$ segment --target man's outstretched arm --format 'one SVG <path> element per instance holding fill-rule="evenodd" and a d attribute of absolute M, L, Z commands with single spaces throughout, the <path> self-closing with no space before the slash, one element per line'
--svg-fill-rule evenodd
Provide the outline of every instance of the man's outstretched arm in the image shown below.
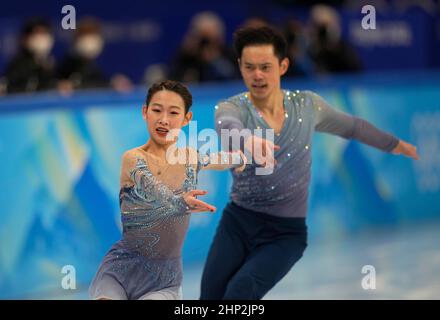
<path fill-rule="evenodd" d="M 317 131 L 324 132 L 340 136 L 347 139 L 354 139 L 383 151 L 392 153 L 397 155 L 402 154 L 417 160 L 419 159 L 416 149 L 416 147 L 390 134 L 379 129 L 367 121 L 362 119 L 339 111 L 334 109 L 322 98 L 318 95 L 312 92 L 308 92 L 309 96 L 311 97 L 315 115 L 315 128 Z"/>

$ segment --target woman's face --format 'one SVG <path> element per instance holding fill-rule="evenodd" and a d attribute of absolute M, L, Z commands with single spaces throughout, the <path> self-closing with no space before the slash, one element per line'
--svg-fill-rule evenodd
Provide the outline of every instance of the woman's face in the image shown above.
<path fill-rule="evenodd" d="M 175 142 L 182 127 L 188 124 L 192 117 L 192 112 L 185 113 L 185 108 L 184 101 L 180 95 L 172 91 L 162 90 L 155 93 L 152 97 L 148 106 L 144 106 L 142 109 L 143 117 L 146 122 L 150 137 L 156 144 L 163 145 L 169 145 Z"/>

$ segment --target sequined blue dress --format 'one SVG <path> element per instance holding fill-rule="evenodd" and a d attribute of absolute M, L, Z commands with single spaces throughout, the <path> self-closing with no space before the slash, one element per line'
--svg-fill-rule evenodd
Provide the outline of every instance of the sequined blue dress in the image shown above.
<path fill-rule="evenodd" d="M 161 182 L 153 175 L 144 159 L 138 158 L 135 168 L 130 172 L 130 178 L 134 182 L 133 186 L 120 188 L 120 203 L 123 231 L 122 239 L 113 245 L 103 259 L 89 289 L 91 299 L 103 298 L 118 299 L 138 299 L 148 293 L 167 289 L 178 290 L 182 282 L 182 265 L 181 250 L 189 224 L 189 209 L 181 194 L 185 192 L 195 189 L 198 170 L 202 164 L 198 163 L 197 167 L 187 164 L 185 168 L 185 179 L 180 189 L 173 190 Z"/>

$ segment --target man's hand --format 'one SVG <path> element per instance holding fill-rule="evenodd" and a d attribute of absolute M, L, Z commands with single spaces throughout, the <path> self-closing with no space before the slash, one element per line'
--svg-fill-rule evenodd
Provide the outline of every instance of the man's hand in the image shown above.
<path fill-rule="evenodd" d="M 277 163 L 274 156 L 274 151 L 281 148 L 270 141 L 254 135 L 248 138 L 245 142 L 244 146 L 246 150 L 250 152 L 256 163 L 264 167 L 269 166 L 273 168 Z"/>
<path fill-rule="evenodd" d="M 415 146 L 408 143 L 400 139 L 398 144 L 392 151 L 393 154 L 398 155 L 402 154 L 408 157 L 410 157 L 416 160 L 419 160 L 419 155 L 418 157 L 417 151 Z"/>

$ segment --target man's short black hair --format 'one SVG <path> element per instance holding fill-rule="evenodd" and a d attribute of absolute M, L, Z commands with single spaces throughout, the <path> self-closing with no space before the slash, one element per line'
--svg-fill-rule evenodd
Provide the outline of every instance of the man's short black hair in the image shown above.
<path fill-rule="evenodd" d="M 261 27 L 250 27 L 242 28 L 238 30 L 234 33 L 234 48 L 238 58 L 241 58 L 243 49 L 248 46 L 259 45 L 272 45 L 274 49 L 274 54 L 278 57 L 279 61 L 283 60 L 287 55 L 287 44 L 285 39 L 281 32 L 272 27 L 266 26 Z"/>

